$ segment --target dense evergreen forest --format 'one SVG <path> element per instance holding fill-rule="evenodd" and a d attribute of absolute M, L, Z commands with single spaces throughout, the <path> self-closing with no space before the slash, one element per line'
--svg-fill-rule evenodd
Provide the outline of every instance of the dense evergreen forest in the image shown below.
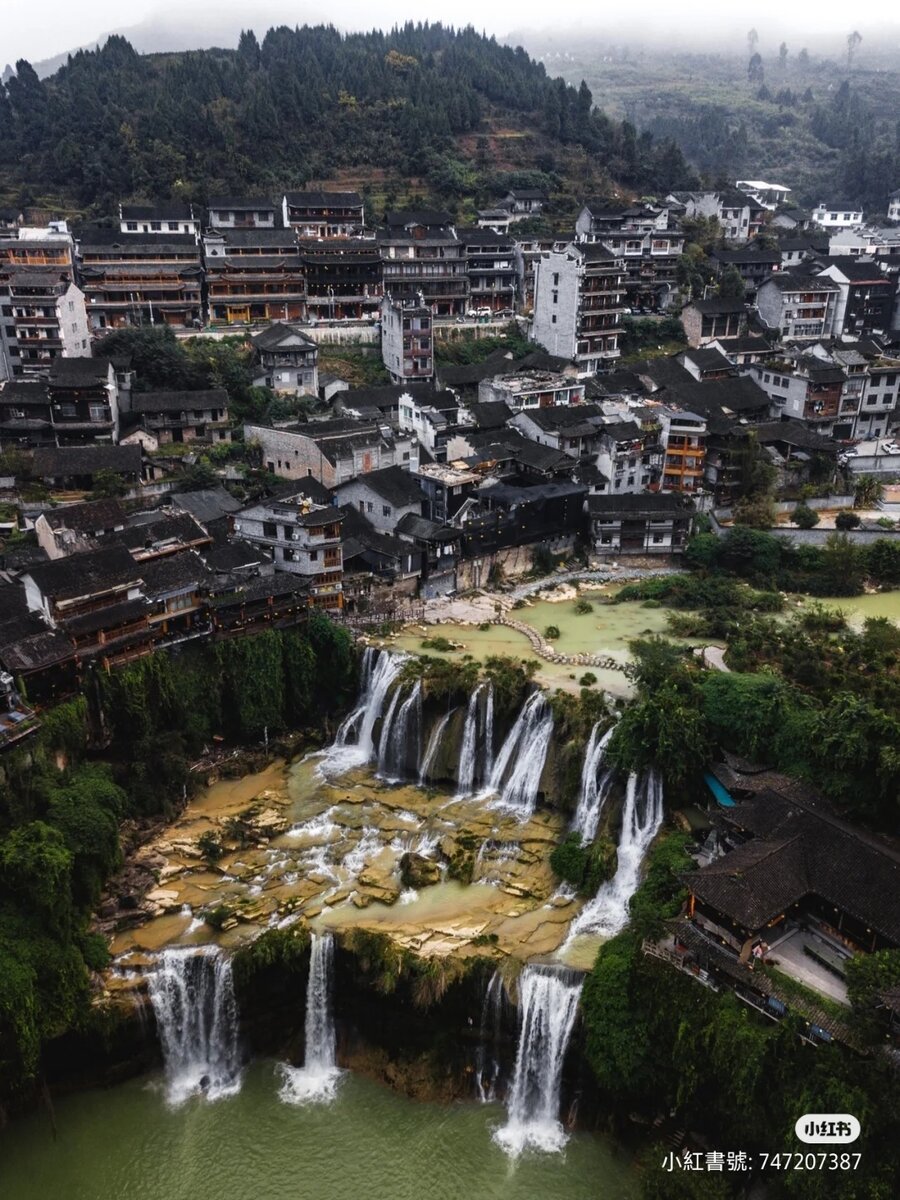
<path fill-rule="evenodd" d="M 859 201 L 875 215 L 886 213 L 887 196 L 900 185 L 900 56 L 892 45 L 878 46 L 864 39 L 855 53 L 821 57 L 798 45 L 785 43 L 762 29 L 749 31 L 747 53 L 672 51 L 634 44 L 627 48 L 592 40 L 573 46 L 565 57 L 558 55 L 554 44 L 539 37 L 529 39 L 529 48 L 571 82 L 584 78 L 606 111 L 662 138 L 674 138 L 690 161 L 713 184 L 733 183 L 735 178 L 769 178 L 792 188 L 794 202 L 808 206 L 822 202 Z"/>
<path fill-rule="evenodd" d="M 677 145 L 612 120 L 594 106 L 590 91 L 553 78 L 521 48 L 507 47 L 470 29 L 455 30 L 436 24 L 408 24 L 393 31 L 346 35 L 329 26 L 270 29 L 260 44 L 252 32 L 243 33 L 237 49 L 140 56 L 122 36 L 112 36 L 100 50 L 77 52 L 54 76 L 42 81 L 25 60 L 0 91 L 0 189 L 21 204 L 37 204 L 52 199 L 98 215 L 112 215 L 120 199 L 205 199 L 213 193 L 275 192 L 353 168 L 361 179 L 419 180 L 424 190 L 447 205 L 534 173 L 548 179 L 576 169 L 586 187 L 603 177 L 643 193 L 689 186 L 694 179 Z"/>

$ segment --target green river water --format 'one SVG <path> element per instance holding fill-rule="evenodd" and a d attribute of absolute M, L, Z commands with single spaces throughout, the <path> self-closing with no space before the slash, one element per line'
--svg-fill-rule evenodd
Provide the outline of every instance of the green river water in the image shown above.
<path fill-rule="evenodd" d="M 492 1139 L 492 1130 L 505 1119 L 501 1105 L 458 1104 L 446 1106 L 413 1101 L 367 1079 L 345 1072 L 333 1103 L 296 1107 L 279 1099 L 279 1080 L 273 1063 L 259 1061 L 248 1068 L 240 1094 L 213 1103 L 197 1098 L 174 1110 L 166 1105 L 158 1077 L 135 1080 L 106 1091 L 91 1091 L 57 1101 L 55 1141 L 46 1111 L 15 1123 L 0 1134 L 0 1196 L 5 1200 L 462 1200 L 629 1200 L 637 1194 L 637 1178 L 628 1156 L 597 1134 L 573 1134 L 560 1154 L 528 1154 L 512 1162 Z"/>

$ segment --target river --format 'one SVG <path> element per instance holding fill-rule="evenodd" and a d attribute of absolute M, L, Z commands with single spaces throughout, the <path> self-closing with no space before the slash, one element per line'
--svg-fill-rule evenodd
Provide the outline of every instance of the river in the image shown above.
<path fill-rule="evenodd" d="M 637 1180 L 628 1156 L 598 1134 L 573 1133 L 561 1155 L 527 1154 L 512 1162 L 491 1136 L 505 1116 L 501 1105 L 468 1103 L 445 1106 L 411 1100 L 368 1079 L 345 1072 L 333 1103 L 300 1107 L 282 1102 L 274 1063 L 258 1061 L 247 1070 L 240 1093 L 213 1103 L 195 1098 L 176 1110 L 166 1105 L 159 1076 L 57 1100 L 55 1140 L 46 1111 L 27 1117 L 0 1133 L 0 1195 L 6 1200 L 358 1200 L 627 1200 L 637 1195 Z"/>

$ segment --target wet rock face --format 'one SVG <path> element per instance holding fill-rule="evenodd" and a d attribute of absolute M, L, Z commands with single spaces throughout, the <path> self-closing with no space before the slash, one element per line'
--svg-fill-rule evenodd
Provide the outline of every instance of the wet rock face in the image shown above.
<path fill-rule="evenodd" d="M 400 865 L 402 885 L 406 888 L 413 888 L 417 889 L 438 883 L 441 879 L 441 871 L 438 863 L 417 853 L 409 852 L 403 855 Z"/>

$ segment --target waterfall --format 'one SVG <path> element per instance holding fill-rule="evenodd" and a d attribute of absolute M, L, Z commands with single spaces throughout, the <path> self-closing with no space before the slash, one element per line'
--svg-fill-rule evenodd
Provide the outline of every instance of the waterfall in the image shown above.
<path fill-rule="evenodd" d="M 429 781 L 435 760 L 440 747 L 448 724 L 456 709 L 454 708 L 443 715 L 433 728 L 426 747 L 425 752 L 419 767 L 418 780 L 420 786 L 425 786 Z"/>
<path fill-rule="evenodd" d="M 280 1095 L 285 1102 L 296 1104 L 315 1102 L 327 1102 L 333 1099 L 340 1072 L 336 1065 L 335 1048 L 335 1033 L 330 994 L 333 969 L 333 937 L 331 933 L 311 935 L 310 964 L 306 998 L 305 1037 L 305 1055 L 303 1068 L 294 1068 L 281 1064 L 280 1069 L 284 1080 Z"/>
<path fill-rule="evenodd" d="M 493 747 L 494 723 L 494 698 L 492 681 L 488 681 L 486 700 L 484 710 L 484 780 L 486 781 L 490 778 L 493 768 L 494 751 Z"/>
<path fill-rule="evenodd" d="M 148 975 L 148 993 L 154 1013 L 163 1055 L 166 1079 L 167 1098 L 172 1105 L 180 1104 L 199 1091 L 211 1100 L 238 1093 L 241 1085 L 241 1068 L 238 1035 L 238 1014 L 234 993 L 230 958 L 215 947 L 166 949 L 157 957 L 155 970 Z"/>
<path fill-rule="evenodd" d="M 476 1057 L 476 1084 L 480 1101 L 484 1103 L 492 1102 L 496 1097 L 496 1089 L 500 1071 L 498 1044 L 501 1034 L 505 991 L 502 976 L 499 970 L 495 970 L 488 984 L 482 1006 L 480 1028 L 480 1037 Z"/>
<path fill-rule="evenodd" d="M 479 685 L 471 694 L 468 702 L 464 724 L 457 774 L 457 797 L 462 798 L 472 794 L 475 777 L 478 729 L 479 698 L 483 685 Z"/>
<path fill-rule="evenodd" d="M 567 1139 L 559 1120 L 561 1078 L 565 1053 L 576 1017 L 583 979 L 574 972 L 541 965 L 528 965 L 519 977 L 519 1039 L 512 1086 L 507 1099 L 508 1118 L 506 1124 L 494 1134 L 496 1139 L 510 1154 L 517 1155 L 528 1146 L 545 1151 L 559 1151 Z"/>
<path fill-rule="evenodd" d="M 375 756 L 373 737 L 375 724 L 381 714 L 387 692 L 401 670 L 407 656 L 369 647 L 364 652 L 361 673 L 359 698 L 356 706 L 339 727 L 335 741 L 323 755 L 323 768 L 326 773 L 339 773 L 367 763 Z"/>
<path fill-rule="evenodd" d="M 603 883 L 594 899 L 587 904 L 573 923 L 567 941 L 581 933 L 595 933 L 610 937 L 619 932 L 627 923 L 629 902 L 638 886 L 641 864 L 647 849 L 660 828 L 663 818 L 663 795 L 661 779 L 657 771 L 651 771 L 640 780 L 632 773 L 628 778 L 621 830 L 617 852 L 617 868 L 613 878 Z"/>
<path fill-rule="evenodd" d="M 593 728 L 586 749 L 582 772 L 579 798 L 571 829 L 580 834 L 584 843 L 592 842 L 596 835 L 600 817 L 614 778 L 612 769 L 603 767 L 606 749 L 613 732 L 613 726 L 598 738 L 599 722 Z"/>
<path fill-rule="evenodd" d="M 383 722 L 378 751 L 378 774 L 390 782 L 399 782 L 406 778 L 408 760 L 418 763 L 421 722 L 421 679 L 412 684 L 407 698 L 400 703 L 401 686 L 396 689 Z"/>
<path fill-rule="evenodd" d="M 526 820 L 532 815 L 537 799 L 537 795 L 553 728 L 553 715 L 542 692 L 536 690 L 527 699 L 513 727 L 504 742 L 494 764 L 488 786 L 488 791 L 497 795 L 497 805 L 513 810 L 521 820 Z"/>

